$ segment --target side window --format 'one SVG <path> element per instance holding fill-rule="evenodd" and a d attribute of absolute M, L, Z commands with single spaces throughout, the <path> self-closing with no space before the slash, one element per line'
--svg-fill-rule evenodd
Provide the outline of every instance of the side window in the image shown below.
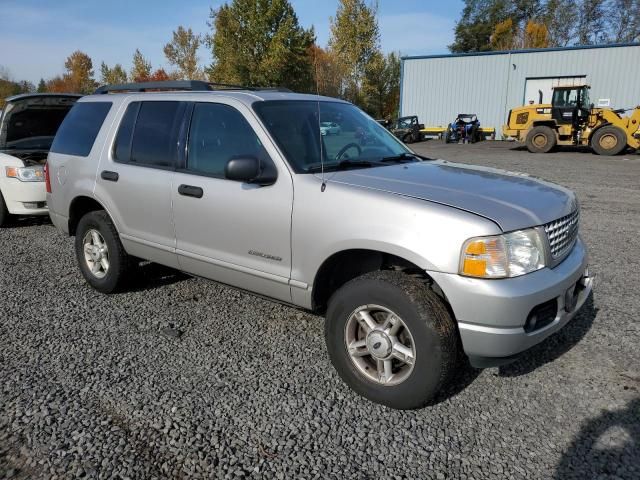
<path fill-rule="evenodd" d="M 120 127 L 122 131 L 122 142 L 117 141 L 115 155 L 117 156 L 121 154 L 126 158 L 127 140 L 127 133 L 125 129 L 133 127 L 133 136 L 131 143 L 129 163 L 166 168 L 173 166 L 177 153 L 177 142 L 180 124 L 184 110 L 184 103 L 173 101 L 147 101 L 141 102 L 137 114 L 137 119 L 133 122 L 134 112 L 127 111 Z M 128 126 L 124 121 L 131 122 Z M 120 152 L 117 151 L 120 145 Z"/>
<path fill-rule="evenodd" d="M 270 161 L 266 152 L 255 132 L 240 112 L 227 105 L 211 103 L 197 103 L 194 108 L 191 123 L 188 148 L 187 170 L 198 173 L 219 177 L 224 177 L 225 166 L 230 159 L 241 157 L 254 157 L 264 161 Z"/>
<path fill-rule="evenodd" d="M 79 102 L 74 105 L 66 116 L 59 128 L 52 144 L 50 152 L 85 157 L 89 155 L 97 136 L 108 113 L 112 106 L 112 102 Z"/>
<path fill-rule="evenodd" d="M 113 149 L 113 157 L 116 161 L 125 163 L 130 161 L 133 132 L 140 107 L 140 102 L 133 102 L 128 106 L 118 129 Z"/>

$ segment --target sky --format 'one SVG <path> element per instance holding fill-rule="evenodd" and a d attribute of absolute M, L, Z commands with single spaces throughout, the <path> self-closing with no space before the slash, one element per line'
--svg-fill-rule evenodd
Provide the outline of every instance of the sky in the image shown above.
<path fill-rule="evenodd" d="M 8 69 L 13 80 L 28 80 L 37 84 L 40 78 L 49 78 L 63 73 L 65 58 L 78 48 L 91 56 L 97 76 L 102 61 L 110 65 L 120 63 L 129 70 L 133 53 L 137 47 L 155 68 L 170 69 L 161 49 L 171 38 L 172 33 L 180 24 L 199 33 L 210 33 L 207 23 L 211 6 L 215 8 L 226 2 L 219 0 L 30 0 L 0 0 L 0 65 Z M 453 29 L 462 9 L 462 0 L 435 1 L 431 0 L 379 0 L 379 21 L 382 48 L 385 52 L 399 51 L 406 55 L 446 53 L 448 44 L 453 41 Z M 314 25 L 319 45 L 326 46 L 329 37 L 330 17 L 335 15 L 338 0 L 291 0 L 302 26 L 307 28 Z M 200 63 L 204 65 L 211 62 L 210 52 L 203 47 L 199 51 Z"/>

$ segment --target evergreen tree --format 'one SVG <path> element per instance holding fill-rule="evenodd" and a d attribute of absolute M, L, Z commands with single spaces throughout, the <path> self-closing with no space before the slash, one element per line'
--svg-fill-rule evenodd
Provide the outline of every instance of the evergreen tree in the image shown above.
<path fill-rule="evenodd" d="M 38 84 L 37 91 L 37 93 L 43 93 L 47 92 L 47 86 L 45 80 L 42 78 L 41 78 Z"/>
<path fill-rule="evenodd" d="M 207 70 L 210 79 L 215 82 L 239 84 L 250 86 L 283 86 L 299 91 L 313 91 L 313 71 L 308 52 L 314 41 L 314 31 L 302 28 L 299 24 L 297 16 L 288 0 L 234 0 L 211 12 L 209 25 L 214 31 L 205 39 L 212 52 L 213 62 Z"/>
<path fill-rule="evenodd" d="M 127 82 L 127 74 L 122 65 L 118 64 L 111 68 L 103 62 L 101 64 L 101 82 L 106 85 L 121 84 Z"/>

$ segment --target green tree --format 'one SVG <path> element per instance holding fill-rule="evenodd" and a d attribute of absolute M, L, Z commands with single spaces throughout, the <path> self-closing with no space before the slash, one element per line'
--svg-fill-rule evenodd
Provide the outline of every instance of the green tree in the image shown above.
<path fill-rule="evenodd" d="M 143 82 L 148 81 L 151 74 L 152 67 L 150 62 L 143 56 L 139 49 L 136 49 L 133 56 L 132 67 L 130 74 L 130 77 L 133 82 Z"/>
<path fill-rule="evenodd" d="M 400 54 L 393 52 L 385 56 L 380 52 L 376 52 L 365 69 L 365 75 L 362 88 L 363 108 L 371 115 L 375 118 L 383 119 L 389 119 L 396 118 L 398 114 L 399 104 L 400 76 L 400 71 L 401 65 Z"/>
<path fill-rule="evenodd" d="M 178 71 L 178 76 L 183 79 L 195 79 L 202 76 L 198 65 L 199 58 L 197 56 L 197 51 L 202 42 L 202 38 L 199 34 L 194 34 L 191 28 L 186 29 L 180 25 L 177 30 L 173 32 L 172 41 L 165 45 L 163 51 L 169 63 L 176 66 Z"/>
<path fill-rule="evenodd" d="M 39 93 L 43 93 L 47 92 L 47 86 L 45 80 L 42 78 L 41 78 L 38 84 L 37 88 L 37 92 Z"/>
<path fill-rule="evenodd" d="M 72 91 L 86 94 L 91 93 L 96 87 L 96 83 L 93 77 L 94 76 L 92 59 L 86 54 L 78 50 L 72 53 L 65 62 L 65 67 L 67 71 L 64 76 Z"/>
<path fill-rule="evenodd" d="M 106 63 L 102 62 L 101 65 L 101 80 L 102 84 L 109 85 L 126 83 L 128 79 L 127 78 L 127 74 L 121 64 L 116 64 L 111 69 Z"/>
<path fill-rule="evenodd" d="M 342 70 L 342 96 L 351 101 L 357 103 L 361 103 L 360 95 L 367 69 L 374 70 L 380 67 L 379 27 L 377 21 L 377 4 L 367 5 L 364 0 L 340 0 L 335 17 L 331 19 L 331 36 L 329 42 L 329 49 L 336 59 Z M 373 61 L 378 65 L 370 65 Z"/>
<path fill-rule="evenodd" d="M 212 52 L 213 62 L 207 70 L 210 79 L 215 82 L 240 84 L 250 86 L 282 86 L 301 91 L 313 91 L 313 73 L 308 51 L 313 44 L 315 35 L 313 29 L 307 30 L 301 27 L 293 8 L 288 0 L 234 0 L 215 10 L 211 10 L 209 26 L 214 30 L 205 40 Z"/>

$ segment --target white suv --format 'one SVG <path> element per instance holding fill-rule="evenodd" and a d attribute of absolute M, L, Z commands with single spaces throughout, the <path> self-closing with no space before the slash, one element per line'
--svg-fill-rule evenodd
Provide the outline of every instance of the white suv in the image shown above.
<path fill-rule="evenodd" d="M 5 106 L 0 117 L 0 227 L 6 224 L 12 215 L 48 215 L 43 167 L 54 136 L 66 115 L 80 95 L 68 94 L 25 94 L 7 98 Z"/>

